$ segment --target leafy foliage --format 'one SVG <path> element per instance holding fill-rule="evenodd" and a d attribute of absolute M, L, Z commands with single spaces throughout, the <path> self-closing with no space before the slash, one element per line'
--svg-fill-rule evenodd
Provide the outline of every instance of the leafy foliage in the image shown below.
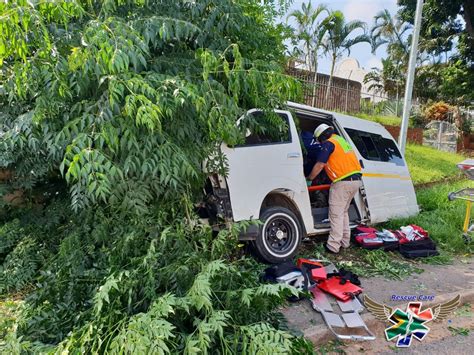
<path fill-rule="evenodd" d="M 17 352 L 208 353 L 288 353 L 308 346 L 288 333 L 275 310 L 294 289 L 278 285 L 260 285 L 254 261 L 240 257 L 235 243 L 242 224 L 214 235 L 211 228 L 197 224 L 193 210 L 206 176 L 201 170 L 201 162 L 211 156 L 208 166 L 225 173 L 225 162 L 218 148 L 223 141 L 232 145 L 244 139 L 234 122 L 249 108 L 258 107 L 265 111 L 278 107 L 299 92 L 297 83 L 282 73 L 282 28 L 272 25 L 275 4 L 286 5 L 286 1 L 270 1 L 261 6 L 247 0 L 153 1 L 131 0 L 30 2 L 21 0 L 1 3 L 0 44 L 0 168 L 10 170 L 9 188 L 25 191 L 26 205 L 23 209 L 10 209 L 0 230 L 0 294 L 20 289 L 26 296 L 18 321 L 6 338 L 2 351 Z"/>
<path fill-rule="evenodd" d="M 473 7 L 472 2 L 464 0 L 429 0 L 425 2 L 425 7 L 431 10 L 424 13 L 421 32 L 422 36 L 433 41 L 432 50 L 441 52 L 451 50 L 453 46 L 455 36 L 464 31 L 472 37 L 474 37 L 473 24 Z M 413 24 L 416 5 L 416 1 L 412 0 L 401 0 L 399 3 L 401 7 L 399 12 L 402 18 L 407 21 Z M 465 22 L 464 27 L 458 15 L 462 16 Z"/>
<path fill-rule="evenodd" d="M 472 1 L 460 0 L 426 0 L 424 8 L 430 11 L 424 11 L 421 29 L 421 37 L 420 46 L 423 51 L 432 55 L 436 58 L 435 62 L 422 69 L 421 80 L 417 79 L 418 83 L 415 81 L 417 95 L 421 97 L 436 100 L 443 100 L 453 104 L 469 106 L 473 100 L 474 56 L 474 33 L 473 24 L 474 6 Z M 413 24 L 416 5 L 416 0 L 400 0 L 399 16 L 405 21 Z"/>
<path fill-rule="evenodd" d="M 391 59 L 386 58 L 382 60 L 382 69 L 378 68 L 373 68 L 370 72 L 366 74 L 363 80 L 364 84 L 368 84 L 368 90 L 372 90 L 379 93 L 386 93 L 389 98 L 397 98 L 401 96 L 403 87 L 404 78 L 399 65 L 394 64 L 395 62 Z"/>
<path fill-rule="evenodd" d="M 25 180 L 24 186 L 29 188 L 60 170 L 69 183 L 74 209 L 78 210 L 99 201 L 143 214 L 147 204 L 158 199 L 173 199 L 188 192 L 190 184 L 196 186 L 203 180 L 199 163 L 213 152 L 218 141 L 235 143 L 240 137 L 234 123 L 245 107 L 271 108 L 281 104 L 296 89 L 295 84 L 281 73 L 280 67 L 271 60 L 279 59 L 277 54 L 260 52 L 257 43 L 273 41 L 278 49 L 277 36 L 266 38 L 265 24 L 253 24 L 251 16 L 246 16 L 247 3 L 201 1 L 193 5 L 186 1 L 132 2 L 111 2 L 65 7 L 4 4 L 3 11 L 28 11 L 31 17 L 38 18 L 38 28 L 19 23 L 12 16 L 6 24 L 10 30 L 22 33 L 29 38 L 10 48 L 3 58 L 3 83 L 6 93 L 0 97 L 5 107 L 2 122 L 3 137 L 0 151 L 2 166 L 15 167 L 16 178 Z M 249 32 L 261 32 L 255 41 L 241 43 Z M 4 45 L 11 40 L 7 33 L 2 39 Z M 31 39 L 41 36 L 44 46 Z M 197 144 L 203 149 L 194 149 Z"/>
<path fill-rule="evenodd" d="M 406 41 L 406 33 L 411 29 L 410 25 L 402 20 L 399 15 L 392 16 L 388 10 L 384 9 L 376 14 L 374 18 L 374 23 L 371 29 L 371 41 L 373 52 L 379 47 L 386 44 L 387 46 L 387 51 L 391 59 L 398 65 L 400 65 L 407 60 L 408 52 L 408 44 Z"/>

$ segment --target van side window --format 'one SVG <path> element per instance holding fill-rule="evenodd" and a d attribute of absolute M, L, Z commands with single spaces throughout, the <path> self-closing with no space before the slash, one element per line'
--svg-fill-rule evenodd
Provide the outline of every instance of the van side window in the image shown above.
<path fill-rule="evenodd" d="M 378 142 L 377 146 L 382 156 L 382 161 L 388 161 L 397 165 L 404 166 L 405 164 L 402 156 L 397 146 L 394 141 L 390 139 L 384 138 L 380 136 L 379 142 Z"/>
<path fill-rule="evenodd" d="M 356 146 L 361 155 L 366 159 L 375 161 L 390 162 L 403 167 L 405 164 L 401 154 L 397 146 L 393 140 L 385 138 L 380 135 L 352 129 L 345 129 Z"/>
<path fill-rule="evenodd" d="M 236 146 L 237 147 L 261 145 L 285 143 L 291 143 L 291 135 L 289 127 L 289 118 L 284 114 L 276 113 L 272 114 L 268 114 L 258 111 L 244 118 L 239 125 L 243 132 L 247 132 L 244 143 Z"/>
<path fill-rule="evenodd" d="M 381 160 L 381 158 L 374 142 L 371 134 L 361 134 L 360 136 L 366 148 L 367 158 L 367 159 L 372 160 Z"/>

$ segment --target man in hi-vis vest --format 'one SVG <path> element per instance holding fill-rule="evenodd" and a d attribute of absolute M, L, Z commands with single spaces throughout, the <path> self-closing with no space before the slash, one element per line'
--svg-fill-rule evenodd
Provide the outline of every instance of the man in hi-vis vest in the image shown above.
<path fill-rule="evenodd" d="M 318 156 L 318 161 L 314 166 L 311 172 L 307 177 L 308 181 L 314 180 L 320 173 L 324 169 L 332 182 L 329 194 L 329 218 L 331 229 L 327 244 L 325 246 L 326 250 L 333 253 L 338 253 L 341 247 L 347 249 L 350 245 L 350 232 L 348 211 L 352 200 L 358 191 L 361 185 L 361 166 L 350 144 L 343 138 L 334 133 L 334 128 L 325 124 L 320 124 L 314 132 L 314 136 L 322 144 L 322 151 Z"/>

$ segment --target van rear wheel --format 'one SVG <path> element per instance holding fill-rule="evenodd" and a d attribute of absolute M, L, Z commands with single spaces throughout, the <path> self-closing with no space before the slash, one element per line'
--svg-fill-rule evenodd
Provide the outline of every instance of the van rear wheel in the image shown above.
<path fill-rule="evenodd" d="M 268 263 L 280 263 L 292 258 L 296 253 L 302 239 L 302 229 L 301 222 L 295 214 L 287 208 L 281 207 L 272 207 L 264 210 L 259 218 L 263 223 L 259 229 L 259 234 L 253 244 L 254 250 L 259 258 Z"/>

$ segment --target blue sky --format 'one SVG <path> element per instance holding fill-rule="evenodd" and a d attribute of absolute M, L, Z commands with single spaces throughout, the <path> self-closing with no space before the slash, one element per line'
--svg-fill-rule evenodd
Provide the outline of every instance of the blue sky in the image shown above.
<path fill-rule="evenodd" d="M 387 8 L 394 15 L 397 10 L 397 0 L 330 0 L 326 1 L 312 0 L 312 5 L 316 7 L 319 4 L 326 4 L 331 10 L 341 10 L 344 14 L 347 20 L 352 20 L 357 19 L 366 22 L 370 27 L 373 21 L 373 17 L 380 11 Z M 361 66 L 367 69 L 374 67 L 380 67 L 381 63 L 380 59 L 385 57 L 385 49 L 380 47 L 375 55 L 372 54 L 369 44 L 365 43 L 361 43 L 352 47 L 350 56 L 358 60 Z M 324 73 L 329 73 L 330 67 L 330 60 L 324 56 L 319 59 L 319 67 L 318 71 Z M 308 3 L 310 0 L 294 0 L 290 10 L 300 9 L 303 2 Z"/>

